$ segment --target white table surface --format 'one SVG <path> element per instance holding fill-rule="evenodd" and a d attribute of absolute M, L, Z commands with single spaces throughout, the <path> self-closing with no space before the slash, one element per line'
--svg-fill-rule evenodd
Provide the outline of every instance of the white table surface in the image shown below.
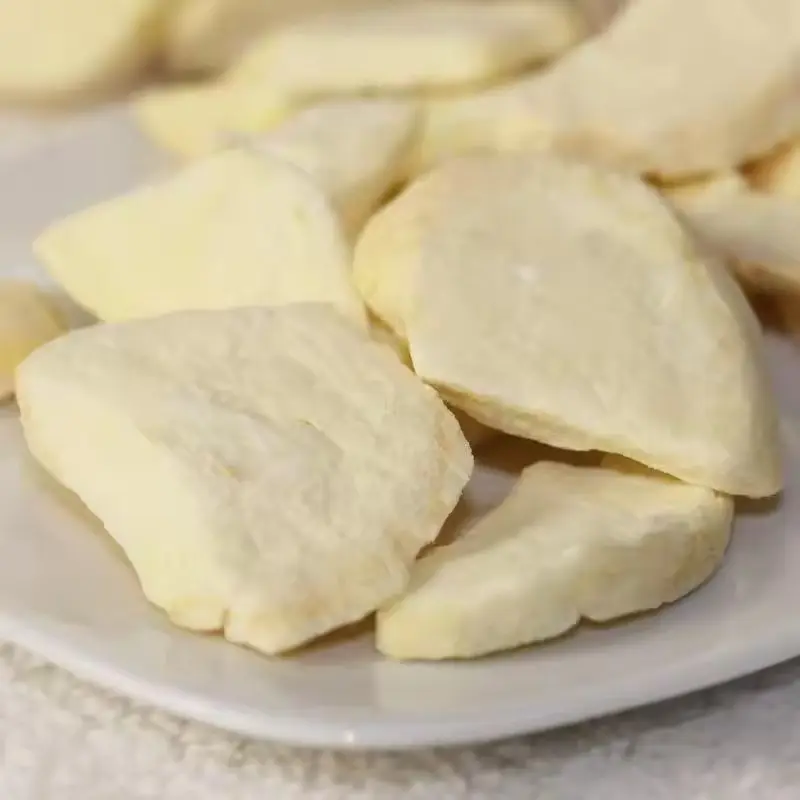
<path fill-rule="evenodd" d="M 545 735 L 474 748 L 395 755 L 313 752 L 248 741 L 132 703 L 78 681 L 65 672 L 9 644 L 0 644 L 0 800 L 292 800 L 296 798 L 328 800 L 449 800 L 459 798 L 495 800 L 779 800 L 800 799 L 800 660 L 718 689 L 609 719 Z M 0 156 L 10 156 L 48 132 L 49 127 L 20 116 L 0 116 Z"/>

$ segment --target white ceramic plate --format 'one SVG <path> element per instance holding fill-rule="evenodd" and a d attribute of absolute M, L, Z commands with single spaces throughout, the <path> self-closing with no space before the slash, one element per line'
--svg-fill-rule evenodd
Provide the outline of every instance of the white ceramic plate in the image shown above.
<path fill-rule="evenodd" d="M 469 663 L 399 664 L 382 660 L 373 649 L 369 635 L 341 637 L 293 658 L 267 659 L 214 638 L 191 635 L 173 628 L 142 598 L 133 575 L 119 551 L 76 502 L 48 482 L 28 459 L 14 413 L 0 414 L 0 635 L 38 652 L 80 676 L 177 713 L 249 735 L 313 746 L 395 748 L 472 742 L 545 729 L 673 696 L 726 680 L 800 654 L 800 531 L 800 437 L 796 420 L 800 420 L 800 357 L 786 341 L 769 343 L 769 353 L 783 410 L 789 487 L 779 503 L 743 511 L 738 520 L 733 544 L 722 571 L 705 587 L 668 610 L 607 629 L 586 628 L 553 644 Z M 29 155 L 0 164 L 0 272 L 32 272 L 29 239 L 50 219 L 131 185 L 162 165 L 119 112 L 85 122 Z M 501 458 L 480 469 L 468 492 L 467 512 L 476 512 L 498 501 L 512 480 Z"/>

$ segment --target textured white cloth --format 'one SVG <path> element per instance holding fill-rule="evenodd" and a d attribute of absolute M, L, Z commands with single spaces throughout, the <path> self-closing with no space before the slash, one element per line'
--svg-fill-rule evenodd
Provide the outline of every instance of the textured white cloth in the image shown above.
<path fill-rule="evenodd" d="M 800 662 L 794 662 L 722 688 L 595 723 L 538 736 L 474 748 L 398 754 L 355 754 L 300 750 L 248 741 L 135 704 L 91 687 L 15 647 L 0 645 L 0 799 L 7 800 L 321 800 L 641 800 L 798 800 L 800 788 Z"/>

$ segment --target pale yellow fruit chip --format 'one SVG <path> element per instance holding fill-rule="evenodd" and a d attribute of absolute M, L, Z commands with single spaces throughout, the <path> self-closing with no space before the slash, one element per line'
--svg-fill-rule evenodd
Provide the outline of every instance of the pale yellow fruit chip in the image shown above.
<path fill-rule="evenodd" d="M 56 479 L 79 496 L 126 552 L 148 598 L 180 625 L 197 630 L 223 630 L 228 639 L 270 653 L 285 651 L 332 629 L 360 619 L 403 589 L 418 551 L 433 540 L 458 499 L 472 468 L 472 456 L 455 420 L 436 395 L 386 351 L 325 305 L 297 304 L 290 307 L 178 313 L 155 319 L 92 327 L 73 333 L 37 351 L 18 370 L 18 397 L 25 437 L 34 455 Z"/>
<path fill-rule="evenodd" d="M 600 161 L 629 171 L 670 176 L 690 175 L 730 168 L 764 153 L 800 132 L 800 5 L 793 0 L 698 0 L 692 3 L 669 0 L 639 0 L 627 3 L 604 32 L 567 54 L 549 70 L 467 98 L 432 105 L 417 160 L 422 166 L 469 149 L 513 150 L 546 147 Z"/>
<path fill-rule="evenodd" d="M 209 155 L 229 145 L 236 136 L 260 133 L 273 127 L 289 114 L 289 106 L 286 100 L 264 87 L 233 85 L 221 82 L 206 84 L 148 89 L 136 97 L 131 104 L 133 115 L 143 133 L 159 146 L 181 157 L 190 159 Z"/>
<path fill-rule="evenodd" d="M 743 280 L 753 288 L 796 294 L 800 292 L 800 197 L 774 195 L 753 191 L 742 177 L 729 174 L 666 190 L 666 194 L 675 204 L 698 237 L 730 260 Z"/>
<path fill-rule="evenodd" d="M 300 170 L 282 160 L 231 149 L 195 163 L 159 181 L 75 214 L 53 225 L 38 238 L 33 247 L 48 271 L 77 302 L 107 322 L 153 316 L 177 310 L 279 305 L 307 301 L 329 302 L 345 315 L 363 325 L 366 317 L 351 277 L 351 253 L 335 213 L 319 188 Z"/>
<path fill-rule="evenodd" d="M 14 393 L 14 370 L 35 349 L 66 331 L 67 326 L 53 303 L 46 293 L 34 283 L 20 280 L 1 280 L 0 285 L 0 400 L 4 400 Z"/>
<path fill-rule="evenodd" d="M 583 20 L 572 5 L 554 0 L 496 0 L 490 3 L 446 0 L 440 2 L 390 3 L 368 8 L 346 9 L 298 21 L 266 33 L 231 71 L 231 79 L 264 83 L 301 96 L 438 89 L 471 85 L 517 72 L 531 64 L 554 56 L 576 42 L 583 34 Z"/>
<path fill-rule="evenodd" d="M 128 84 L 139 75 L 155 55 L 158 42 L 157 30 L 166 8 L 161 0 L 0 0 L 0 97 L 19 101 L 63 103 L 91 99 Z"/>
<path fill-rule="evenodd" d="M 734 502 L 707 489 L 687 485 L 654 473 L 622 472 L 612 468 L 578 467 L 545 461 L 527 468 L 508 498 L 453 544 L 434 549 L 415 565 L 407 592 L 377 614 L 377 643 L 381 652 L 395 659 L 438 659 L 474 657 L 560 636 L 585 619 L 604 622 L 671 603 L 692 591 L 711 576 L 723 558 L 729 540 Z"/>
<path fill-rule="evenodd" d="M 355 280 L 371 310 L 408 342 L 415 371 L 447 400 L 493 428 L 563 448 L 618 453 L 690 482 L 734 494 L 773 495 L 782 485 L 775 409 L 762 361 L 760 328 L 741 291 L 722 263 L 702 253 L 661 197 L 637 178 L 556 157 L 522 154 L 465 158 L 449 162 L 420 179 L 370 221 L 356 247 Z"/>
<path fill-rule="evenodd" d="M 390 190 L 404 178 L 416 131 L 417 105 L 409 101 L 385 99 L 345 99 L 325 101 L 301 111 L 268 133 L 253 139 L 252 145 L 256 152 L 263 152 L 284 159 L 301 168 L 325 191 L 337 209 L 347 230 L 352 234 L 356 233 Z"/>

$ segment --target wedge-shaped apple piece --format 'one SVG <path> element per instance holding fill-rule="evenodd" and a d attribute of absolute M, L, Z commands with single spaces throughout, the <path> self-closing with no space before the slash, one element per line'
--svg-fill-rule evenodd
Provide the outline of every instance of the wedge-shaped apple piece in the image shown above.
<path fill-rule="evenodd" d="M 20 280 L 2 280 L 0 284 L 0 401 L 7 399 L 14 392 L 14 373 L 17 366 L 33 351 L 50 340 L 59 336 L 67 330 L 67 326 L 60 313 L 45 292 L 34 283 Z"/>
<path fill-rule="evenodd" d="M 404 178 L 416 130 L 417 108 L 413 102 L 387 99 L 346 99 L 325 101 L 301 111 L 268 133 L 253 140 L 254 149 L 289 161 L 307 172 L 317 184 L 324 189 L 337 209 L 348 231 L 357 232 L 388 192 Z"/>
<path fill-rule="evenodd" d="M 0 98 L 37 103 L 64 103 L 92 99 L 131 82 L 142 70 L 155 54 L 157 45 L 156 31 L 164 13 L 164 3 L 160 0 L 72 0 L 0 0 Z"/>
<path fill-rule="evenodd" d="M 154 88 L 144 91 L 133 100 L 131 106 L 134 117 L 143 133 L 156 145 L 183 158 L 191 159 L 209 155 L 231 144 L 233 138 L 240 135 L 255 134 L 269 130 L 289 114 L 289 107 L 286 100 L 263 86 L 233 85 L 223 82 L 205 84 Z"/>
<path fill-rule="evenodd" d="M 96 326 L 72 333 L 34 353 L 17 371 L 18 395 L 25 435 L 33 454 L 56 479 L 79 496 L 126 552 L 148 598 L 180 625 L 197 630 L 222 630 L 229 639 L 269 653 L 284 651 L 339 626 L 360 619 L 403 588 L 416 553 L 435 538 L 470 476 L 472 457 L 455 420 L 436 395 L 386 351 L 325 304 L 298 304 L 279 308 L 181 312 L 154 319 Z"/>
<path fill-rule="evenodd" d="M 800 5 L 793 0 L 698 0 L 690 4 L 665 0 L 629 1 L 604 32 L 567 54 L 549 70 L 471 97 L 438 103 L 431 108 L 419 159 L 424 165 L 463 149 L 522 149 L 550 147 L 640 173 L 653 173 L 670 176 L 689 175 L 729 168 L 761 155 L 800 132 Z"/>
<path fill-rule="evenodd" d="M 329 302 L 350 318 L 365 324 L 364 309 L 351 280 L 351 253 L 336 215 L 321 190 L 301 170 L 279 159 L 232 149 L 200 161 L 156 183 L 98 205 L 55 224 L 36 241 L 34 249 L 52 275 L 76 301 L 105 321 L 118 321 L 188 309 L 213 309 L 252 305 L 270 306 L 305 301 Z"/>
<path fill-rule="evenodd" d="M 690 482 L 733 494 L 760 496 L 777 493 L 782 483 L 774 404 L 763 367 L 759 326 L 739 287 L 722 263 L 704 255 L 659 194 L 635 177 L 552 156 L 524 154 L 462 157 L 428 173 L 372 218 L 358 242 L 355 260 L 355 279 L 373 313 L 408 342 L 415 372 L 438 389 L 445 399 L 491 427 L 563 448 L 617 453 Z"/>
<path fill-rule="evenodd" d="M 500 0 L 490 3 L 478 3 L 467 0 L 443 0 L 439 2 L 383 4 L 367 8 L 345 9 L 291 23 L 269 32 L 252 47 L 230 73 L 233 79 L 263 83 L 302 96 L 402 91 L 456 87 L 484 82 L 520 70 L 528 65 L 552 57 L 577 41 L 583 33 L 583 19 L 570 4 L 551 0 Z"/>
<path fill-rule="evenodd" d="M 408 590 L 378 614 L 377 641 L 381 653 L 396 659 L 438 659 L 475 657 L 557 637 L 573 628 L 582 618 L 602 622 L 661 607 L 684 596 L 709 579 L 722 560 L 729 540 L 733 513 L 733 501 L 708 489 L 690 486 L 660 475 L 541 462 L 527 468 L 507 499 L 453 544 L 431 550 L 415 565 Z"/>
<path fill-rule="evenodd" d="M 741 176 L 728 174 L 669 189 L 665 192 L 675 204 L 698 237 L 732 261 L 743 280 L 752 288 L 796 294 L 800 292 L 800 197 L 772 195 L 752 190 Z"/>

